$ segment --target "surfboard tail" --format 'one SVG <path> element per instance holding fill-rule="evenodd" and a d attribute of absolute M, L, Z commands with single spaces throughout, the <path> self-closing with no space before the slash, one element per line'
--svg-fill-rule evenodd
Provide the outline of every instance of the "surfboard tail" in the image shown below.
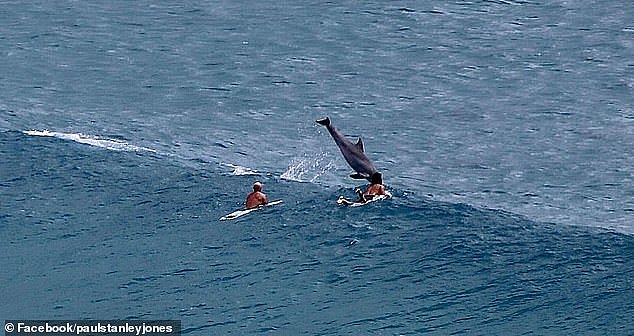
<path fill-rule="evenodd" d="M 318 120 L 315 121 L 320 124 L 325 126 L 329 126 L 330 124 L 330 120 L 327 116 L 326 118 Z"/>

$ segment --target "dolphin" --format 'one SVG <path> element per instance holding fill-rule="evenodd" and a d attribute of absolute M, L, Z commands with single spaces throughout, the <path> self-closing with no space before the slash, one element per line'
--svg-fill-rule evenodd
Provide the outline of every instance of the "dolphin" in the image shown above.
<path fill-rule="evenodd" d="M 368 158 L 364 152 L 364 147 L 362 139 L 360 137 L 355 145 L 344 137 L 331 123 L 328 117 L 319 120 L 315 122 L 325 126 L 339 148 L 343 156 L 347 162 L 356 172 L 355 174 L 351 174 L 350 177 L 357 179 L 366 179 L 370 181 L 373 174 L 378 172 L 372 161 Z"/>

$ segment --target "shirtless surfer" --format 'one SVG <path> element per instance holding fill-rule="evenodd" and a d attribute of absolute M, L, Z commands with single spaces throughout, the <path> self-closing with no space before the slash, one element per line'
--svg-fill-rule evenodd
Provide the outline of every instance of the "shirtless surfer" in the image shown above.
<path fill-rule="evenodd" d="M 365 193 L 358 189 L 356 191 L 359 197 L 359 199 L 355 202 L 361 203 L 365 203 L 370 200 L 376 196 L 381 195 L 391 196 L 385 189 L 383 185 L 382 177 L 381 173 L 377 172 L 371 176 L 371 183 L 366 189 Z M 342 196 L 337 200 L 337 204 L 351 205 L 351 204 L 355 203 L 346 199 Z"/>
<path fill-rule="evenodd" d="M 250 209 L 255 208 L 261 205 L 265 205 L 268 203 L 267 196 L 262 191 L 263 187 L 260 182 L 255 182 L 253 185 L 253 191 L 247 197 L 245 209 Z"/>

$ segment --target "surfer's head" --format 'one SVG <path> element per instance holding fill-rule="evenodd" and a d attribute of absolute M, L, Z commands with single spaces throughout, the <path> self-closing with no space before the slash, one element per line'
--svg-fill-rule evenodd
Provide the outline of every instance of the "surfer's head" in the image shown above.
<path fill-rule="evenodd" d="M 375 172 L 371 177 L 371 183 L 374 184 L 383 184 L 382 177 L 381 173 L 377 172 Z"/>
<path fill-rule="evenodd" d="M 259 192 L 261 191 L 263 187 L 261 183 L 257 181 L 253 184 L 253 189 L 255 192 Z"/>

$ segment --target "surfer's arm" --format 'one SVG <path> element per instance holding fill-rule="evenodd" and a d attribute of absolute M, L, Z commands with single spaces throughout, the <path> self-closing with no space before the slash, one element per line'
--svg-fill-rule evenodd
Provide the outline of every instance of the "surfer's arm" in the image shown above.
<path fill-rule="evenodd" d="M 382 195 L 387 195 L 387 193 L 384 186 L 382 184 L 379 189 L 379 193 L 377 194 Z"/>
<path fill-rule="evenodd" d="M 351 205 L 355 203 L 344 198 L 344 196 L 340 196 L 336 203 L 338 204 L 349 205 Z"/>
<path fill-rule="evenodd" d="M 260 206 L 263 206 L 268 204 L 268 199 L 266 195 L 266 194 L 259 192 L 257 195 L 258 202 Z"/>
<path fill-rule="evenodd" d="M 360 203 L 364 203 L 367 202 L 367 196 L 369 195 L 365 195 L 361 189 L 356 189 L 357 195 L 358 193 L 359 201 Z"/>

